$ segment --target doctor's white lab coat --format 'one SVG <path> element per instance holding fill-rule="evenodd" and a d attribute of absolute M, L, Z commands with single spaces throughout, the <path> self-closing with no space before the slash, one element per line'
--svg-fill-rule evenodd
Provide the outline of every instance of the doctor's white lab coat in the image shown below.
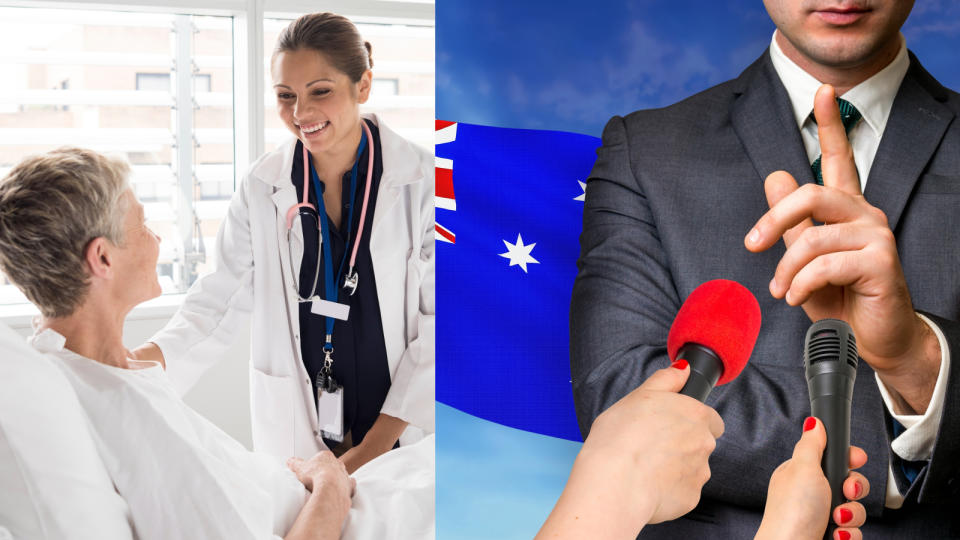
<path fill-rule="evenodd" d="M 220 359 L 251 314 L 251 399 L 254 449 L 282 457 L 293 456 L 308 458 L 325 447 L 319 432 L 311 380 L 301 358 L 299 312 L 292 276 L 299 271 L 303 248 L 301 227 L 292 227 L 292 260 L 287 248 L 286 212 L 298 202 L 291 175 L 296 139 L 292 139 L 253 164 L 234 195 L 217 238 L 216 270 L 197 281 L 190 289 L 183 304 L 164 329 L 150 339 L 163 351 L 169 379 L 182 395 L 195 383 L 202 373 Z M 432 154 L 403 139 L 371 114 L 380 131 L 383 171 L 370 232 L 370 245 L 392 386 L 380 411 L 409 422 L 400 444 L 411 443 L 434 431 L 434 344 L 435 340 L 434 259 L 434 184 Z"/>

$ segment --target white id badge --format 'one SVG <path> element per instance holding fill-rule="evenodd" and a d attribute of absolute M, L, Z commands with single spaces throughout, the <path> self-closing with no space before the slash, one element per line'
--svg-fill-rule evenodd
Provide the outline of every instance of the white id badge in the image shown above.
<path fill-rule="evenodd" d="M 341 442 L 343 438 L 343 388 L 339 387 L 336 391 L 330 392 L 323 390 L 319 390 L 317 399 L 318 423 L 324 438 L 338 442 Z"/>
<path fill-rule="evenodd" d="M 350 307 L 348 304 L 343 304 L 318 298 L 315 298 L 312 302 L 311 312 L 316 315 L 333 317 L 333 318 L 346 321 L 348 319 Z"/>

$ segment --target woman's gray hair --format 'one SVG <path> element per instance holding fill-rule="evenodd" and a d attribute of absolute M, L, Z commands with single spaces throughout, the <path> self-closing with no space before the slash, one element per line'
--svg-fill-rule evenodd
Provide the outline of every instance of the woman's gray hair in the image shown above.
<path fill-rule="evenodd" d="M 82 303 L 89 288 L 90 280 L 85 261 L 85 249 L 94 238 L 103 237 L 115 245 L 122 245 L 124 220 L 127 209 L 123 195 L 128 188 L 129 165 L 123 160 L 110 158 L 89 150 L 77 148 L 61 148 L 45 154 L 28 157 L 15 166 L 0 183 L 0 269 L 40 310 L 44 317 L 63 317 L 72 314 Z"/>

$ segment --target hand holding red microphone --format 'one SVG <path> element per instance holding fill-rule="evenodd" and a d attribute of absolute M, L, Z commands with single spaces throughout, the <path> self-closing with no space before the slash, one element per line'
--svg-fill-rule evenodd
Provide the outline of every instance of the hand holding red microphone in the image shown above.
<path fill-rule="evenodd" d="M 713 409 L 689 397 L 677 394 L 689 377 L 690 367 L 682 360 L 656 372 L 640 386 L 597 417 L 575 462 L 565 489 L 537 538 L 634 538 L 643 525 L 674 519 L 692 510 L 699 501 L 701 488 L 710 477 L 708 458 L 724 428 L 722 419 Z"/>

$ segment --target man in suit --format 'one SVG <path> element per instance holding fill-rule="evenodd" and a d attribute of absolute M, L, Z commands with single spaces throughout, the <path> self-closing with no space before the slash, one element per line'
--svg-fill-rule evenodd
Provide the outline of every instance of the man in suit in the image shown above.
<path fill-rule="evenodd" d="M 684 519 L 644 529 L 643 538 L 752 537 L 761 517 L 766 483 L 775 467 L 786 459 L 809 405 L 802 360 L 803 337 L 812 320 L 839 317 L 852 325 L 862 357 L 854 390 L 851 442 L 865 449 L 871 460 L 861 470 L 873 487 L 863 503 L 869 513 L 863 536 L 871 538 L 960 538 L 960 365 L 950 354 L 960 350 L 960 150 L 960 95 L 942 87 L 907 49 L 899 30 L 912 7 L 912 1 L 880 0 L 872 2 L 764 0 L 777 29 L 768 50 L 739 77 L 666 108 L 642 111 L 609 121 L 587 186 L 579 268 L 571 305 L 571 367 L 577 414 L 585 437 L 594 418 L 667 362 L 666 336 L 681 303 L 697 285 L 714 278 L 735 279 L 749 288 L 760 301 L 764 323 L 750 362 L 737 380 L 715 390 L 709 399 L 727 425 L 710 462 L 712 474 L 699 507 Z"/>

